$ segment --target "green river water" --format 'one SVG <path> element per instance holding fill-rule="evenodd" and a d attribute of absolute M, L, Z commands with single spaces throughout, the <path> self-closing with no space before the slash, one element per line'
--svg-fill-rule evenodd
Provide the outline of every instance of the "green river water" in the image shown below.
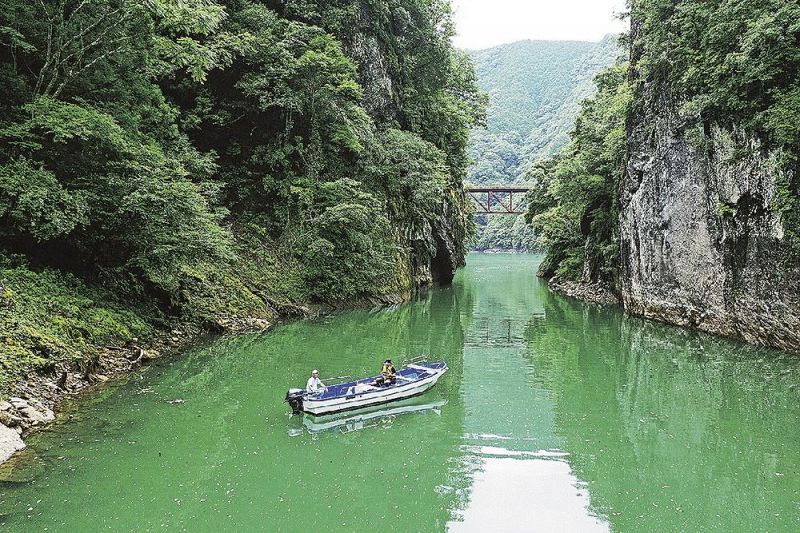
<path fill-rule="evenodd" d="M 800 531 L 800 358 L 624 316 L 619 311 L 587 305 L 552 294 L 534 275 L 538 257 L 472 255 L 452 286 L 433 290 L 400 307 L 377 311 L 349 311 L 331 317 L 282 325 L 266 334 L 215 340 L 174 359 L 161 361 L 70 406 L 74 417 L 30 438 L 26 452 L 0 475 L 0 529 L 11 531 L 376 531 Z M 448 362 L 450 372 L 426 395 L 375 411 L 332 418 L 289 417 L 283 397 L 288 387 L 303 386 L 311 368 L 320 367 L 323 376 L 375 374 L 387 355 L 398 361 L 423 353 Z"/>

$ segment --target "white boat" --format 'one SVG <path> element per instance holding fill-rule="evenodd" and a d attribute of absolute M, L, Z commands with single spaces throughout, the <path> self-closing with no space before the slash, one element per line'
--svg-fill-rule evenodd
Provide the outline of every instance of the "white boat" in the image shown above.
<path fill-rule="evenodd" d="M 285 398 L 295 413 L 303 412 L 315 415 L 323 415 L 388 403 L 420 395 L 435 385 L 448 368 L 445 362 L 421 362 L 416 364 L 409 364 L 396 373 L 396 383 L 389 385 L 375 385 L 378 376 L 333 385 L 317 393 L 310 393 L 302 389 L 290 389 Z"/>

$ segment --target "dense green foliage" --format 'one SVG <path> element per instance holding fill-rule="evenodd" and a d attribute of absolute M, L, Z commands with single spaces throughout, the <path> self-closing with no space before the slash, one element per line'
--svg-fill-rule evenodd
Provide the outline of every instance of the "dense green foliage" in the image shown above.
<path fill-rule="evenodd" d="M 496 251 L 510 251 L 524 253 L 540 250 L 538 239 L 532 228 L 526 222 L 524 216 L 503 215 L 499 216 L 484 216 L 478 217 L 477 224 L 479 229 L 472 246 L 474 250 L 481 251 L 491 250 Z"/>
<path fill-rule="evenodd" d="M 152 324 L 179 318 L 207 321 L 221 315 L 270 316 L 283 302 L 346 299 L 391 291 L 407 291 L 430 277 L 429 265 L 448 266 L 432 273 L 445 278 L 464 261 L 464 239 L 472 226 L 463 188 L 468 130 L 482 121 L 484 98 L 478 90 L 470 60 L 451 46 L 452 27 L 449 0 L 341 0 L 336 2 L 252 0 L 1 0 L 0 5 L 0 229 L 0 255 L 7 264 L 0 274 L 7 288 L 0 303 L 21 317 L 32 316 L 27 325 L 57 339 L 69 337 L 79 344 L 66 350 L 43 348 L 40 342 L 19 340 L 25 327 L 5 321 L 0 324 L 0 346 L 20 346 L 31 358 L 64 359 L 112 335 L 92 333 L 94 326 L 55 325 L 63 306 L 74 306 L 75 316 L 91 322 L 93 313 L 106 313 L 116 337 L 127 338 L 125 312 L 139 316 L 138 324 Z M 25 309 L 35 293 L 38 300 L 58 302 L 45 313 Z M 7 357 L 5 348 L 0 364 L 18 373 L 19 349 Z M 71 305 L 72 292 L 82 303 Z"/>
<path fill-rule="evenodd" d="M 0 267 L 6 287 L 0 306 L 0 320 L 3 335 L 0 380 L 0 391 L 4 389 L 25 372 L 32 369 L 47 370 L 58 360 L 79 360 L 94 351 L 95 347 L 139 337 L 150 333 L 152 327 L 137 314 L 119 304 L 110 304 L 110 296 L 89 288 L 71 274 L 50 270 L 32 272 L 22 264 L 4 260 Z M 104 305 L 98 305 L 98 301 L 105 301 Z"/>
<path fill-rule="evenodd" d="M 777 188 L 773 209 L 782 216 L 788 242 L 800 251 L 800 137 L 797 132 L 800 121 L 800 6 L 795 2 L 766 1 L 632 0 L 631 5 L 632 28 L 630 38 L 631 68 L 618 65 L 597 78 L 599 95 L 584 104 L 569 146 L 546 166 L 555 172 L 533 171 L 536 187 L 530 197 L 529 219 L 548 247 L 548 258 L 542 269 L 544 274 L 591 281 L 615 282 L 617 275 L 617 232 L 619 208 L 616 196 L 626 165 L 626 123 L 633 117 L 653 116 L 667 109 L 677 109 L 679 121 L 687 136 L 700 151 L 711 146 L 712 125 L 731 131 L 740 149 L 733 156 L 740 157 L 752 149 L 778 154 L 775 172 Z M 699 132 L 699 139 L 690 137 L 690 132 Z M 746 142 L 755 137 L 760 143 Z"/>
<path fill-rule="evenodd" d="M 618 246 L 616 232 L 616 219 L 618 212 L 617 191 L 625 170 L 626 138 L 625 122 L 630 102 L 630 91 L 627 79 L 627 66 L 620 63 L 597 77 L 597 96 L 584 101 L 572 135 L 572 141 L 557 157 L 534 167 L 528 175 L 535 184 L 530 194 L 527 218 L 548 250 L 548 256 L 542 266 L 544 275 L 558 275 L 573 279 L 580 278 L 586 270 L 592 280 L 612 280 L 618 259 Z"/>
<path fill-rule="evenodd" d="M 480 88 L 490 94 L 490 103 L 487 113 L 487 128 L 473 130 L 470 155 L 474 161 L 467 180 L 472 183 L 510 183 L 520 178 L 529 163 L 554 155 L 569 141 L 568 136 L 578 112 L 580 101 L 590 96 L 594 90 L 592 79 L 599 71 L 613 63 L 618 51 L 616 37 L 608 36 L 599 43 L 568 41 L 524 41 L 470 53 L 474 60 Z"/>
<path fill-rule="evenodd" d="M 474 58 L 480 87 L 491 95 L 486 128 L 473 130 L 469 150 L 473 162 L 467 181 L 477 184 L 503 184 L 520 182 L 531 164 L 543 158 L 554 156 L 567 142 L 582 100 L 591 96 L 594 91 L 592 77 L 613 62 L 618 52 L 617 38 L 609 36 L 599 43 L 575 42 L 525 41 L 469 53 Z M 499 249 L 530 251 L 538 248 L 534 234 L 521 218 L 505 217 L 489 217 L 478 221 L 478 234 L 473 246 L 477 249 Z"/>
<path fill-rule="evenodd" d="M 799 118 L 797 97 L 800 87 L 797 75 L 800 68 L 800 6 L 795 2 L 742 0 L 734 2 L 720 0 L 669 2 L 665 0 L 633 1 L 633 15 L 637 29 L 634 53 L 640 58 L 637 62 L 637 77 L 670 86 L 674 93 L 685 95 L 688 100 L 683 111 L 705 120 L 721 122 L 729 126 L 739 126 L 766 134 L 771 143 L 800 149 L 796 125 Z"/>

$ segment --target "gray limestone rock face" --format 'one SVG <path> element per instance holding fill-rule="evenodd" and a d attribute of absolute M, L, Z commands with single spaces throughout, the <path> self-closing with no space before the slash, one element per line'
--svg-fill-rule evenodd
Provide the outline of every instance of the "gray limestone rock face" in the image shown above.
<path fill-rule="evenodd" d="M 620 192 L 621 267 L 620 286 L 622 301 L 628 311 L 654 319 L 743 339 L 758 345 L 800 351 L 800 256 L 786 241 L 780 215 L 775 211 L 776 180 L 781 176 L 780 153 L 764 151 L 756 140 L 741 132 L 726 130 L 712 124 L 693 124 L 680 115 L 679 106 L 658 95 L 651 95 L 646 108 L 635 113 L 629 123 L 630 162 Z"/>
<path fill-rule="evenodd" d="M 54 420 L 55 418 L 53 411 L 37 402 L 33 400 L 30 401 L 13 397 L 8 400 L 14 408 L 26 419 L 35 424 L 40 424 L 49 422 Z"/>
<path fill-rule="evenodd" d="M 25 448 L 25 444 L 19 435 L 17 431 L 4 425 L 0 424 L 0 463 L 3 463 L 18 451 Z"/>
<path fill-rule="evenodd" d="M 386 118 L 392 115 L 391 109 L 394 103 L 394 88 L 377 38 L 360 33 L 355 33 L 350 41 L 345 43 L 346 51 L 350 57 L 354 58 L 359 66 L 359 84 L 363 87 L 364 95 L 361 103 L 371 116 Z"/>

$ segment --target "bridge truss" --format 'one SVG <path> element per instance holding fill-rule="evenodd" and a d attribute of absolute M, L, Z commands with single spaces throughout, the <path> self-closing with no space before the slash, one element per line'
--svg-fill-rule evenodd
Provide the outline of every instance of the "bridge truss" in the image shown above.
<path fill-rule="evenodd" d="M 483 215 L 521 215 L 525 213 L 525 209 L 523 205 L 523 198 L 530 188 L 522 187 L 515 187 L 511 186 L 505 187 L 498 186 L 496 187 L 470 187 L 467 190 L 477 206 L 476 214 Z"/>

